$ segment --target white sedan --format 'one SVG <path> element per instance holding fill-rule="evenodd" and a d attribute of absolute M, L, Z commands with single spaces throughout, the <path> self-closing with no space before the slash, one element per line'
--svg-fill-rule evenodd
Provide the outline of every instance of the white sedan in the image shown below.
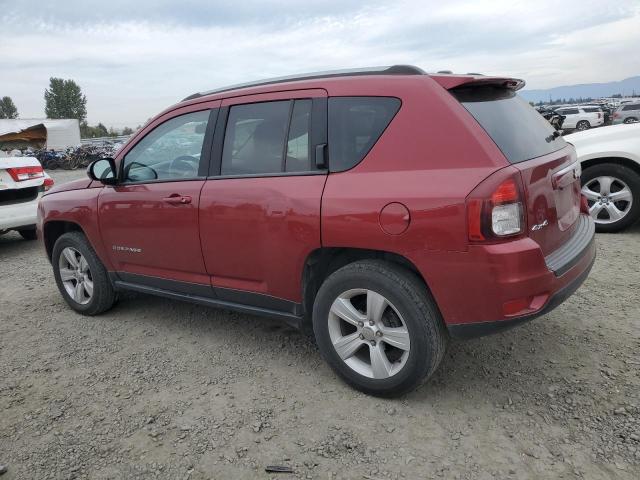
<path fill-rule="evenodd" d="M 12 230 L 18 231 L 23 238 L 29 240 L 36 240 L 36 232 L 35 228 L 38 202 L 44 191 L 50 189 L 54 182 L 46 173 L 37 159 L 32 157 L 0 157 L 0 235 Z"/>
<path fill-rule="evenodd" d="M 591 215 L 595 220 L 597 232 L 617 232 L 631 225 L 640 218 L 640 123 L 608 126 L 571 134 L 563 138 L 575 146 L 579 160 L 582 166 L 582 192 L 587 198 Z"/>

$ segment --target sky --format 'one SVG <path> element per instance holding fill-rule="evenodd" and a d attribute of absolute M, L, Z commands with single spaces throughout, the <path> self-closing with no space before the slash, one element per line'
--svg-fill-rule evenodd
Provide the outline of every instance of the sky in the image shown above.
<path fill-rule="evenodd" d="M 506 0 L 395 0 L 391 1 L 213 0 L 58 0 L 0 0 L 0 96 L 11 96 L 22 118 L 44 117 L 44 92 L 51 76 L 74 79 L 86 94 L 89 124 L 103 123 L 116 128 L 140 125 L 160 111 L 192 93 L 253 80 L 312 71 L 397 64 L 414 64 L 428 71 L 446 70 L 505 75 L 526 79 L 527 88 L 547 88 L 562 85 L 620 80 L 640 74 L 640 0 Z"/>

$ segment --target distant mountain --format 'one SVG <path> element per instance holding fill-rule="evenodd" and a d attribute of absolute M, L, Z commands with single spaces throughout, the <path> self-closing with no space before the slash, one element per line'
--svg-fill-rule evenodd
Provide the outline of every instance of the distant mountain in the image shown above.
<path fill-rule="evenodd" d="M 601 83 L 580 84 L 567 86 L 563 86 L 547 89 L 531 90 L 525 89 L 519 92 L 526 100 L 536 102 L 548 102 L 550 98 L 554 100 L 560 99 L 581 98 L 592 98 L 609 97 L 615 94 L 621 94 L 624 96 L 629 96 L 633 95 L 640 96 L 640 76 L 635 76 L 620 81 Z"/>

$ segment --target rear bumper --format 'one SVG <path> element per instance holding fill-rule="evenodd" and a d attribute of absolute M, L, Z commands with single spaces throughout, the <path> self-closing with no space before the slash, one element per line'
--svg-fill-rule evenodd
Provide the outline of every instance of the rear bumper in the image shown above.
<path fill-rule="evenodd" d="M 37 206 L 41 195 L 40 193 L 36 199 L 28 202 L 0 206 L 0 231 L 14 229 L 20 227 L 31 227 L 35 226 L 37 218 Z"/>
<path fill-rule="evenodd" d="M 586 279 L 595 259 L 594 223 L 588 215 L 581 214 L 571 239 L 555 252 L 545 257 L 537 243 L 528 237 L 502 244 L 470 246 L 468 252 L 446 252 L 430 257 L 428 264 L 416 262 L 431 289 L 451 336 L 467 338 L 495 332 L 517 325 L 547 313 L 568 298 Z M 428 271 L 439 273 L 436 277 L 429 277 Z"/>
<path fill-rule="evenodd" d="M 595 262 L 595 254 L 588 267 L 584 270 L 574 279 L 551 296 L 545 306 L 540 310 L 530 314 L 506 320 L 466 324 L 448 325 L 449 335 L 454 338 L 464 339 L 475 338 L 501 332 L 522 324 L 544 315 L 550 312 L 566 300 L 581 286 L 588 276 L 592 267 Z"/>

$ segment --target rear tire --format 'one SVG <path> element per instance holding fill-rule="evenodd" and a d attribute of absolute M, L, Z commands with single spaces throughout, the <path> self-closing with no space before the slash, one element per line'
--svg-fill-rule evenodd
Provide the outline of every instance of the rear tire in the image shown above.
<path fill-rule="evenodd" d="M 105 312 L 113 306 L 116 300 L 116 295 L 105 268 L 82 232 L 68 232 L 59 237 L 53 248 L 51 261 L 57 285 L 63 297 L 70 307 L 81 314 L 92 316 Z"/>
<path fill-rule="evenodd" d="M 629 124 L 638 122 L 638 119 L 634 117 L 629 117 L 624 120 L 625 125 L 626 124 Z"/>
<path fill-rule="evenodd" d="M 577 122 L 576 128 L 577 130 L 582 131 L 589 129 L 591 126 L 589 122 L 585 120 L 584 120 Z"/>
<path fill-rule="evenodd" d="M 37 238 L 37 234 L 35 228 L 31 228 L 33 229 L 22 229 L 18 230 L 18 232 L 22 237 L 25 240 L 30 240 L 28 241 L 36 240 Z"/>
<path fill-rule="evenodd" d="M 610 221 L 608 214 L 602 213 L 598 213 L 598 218 L 594 217 L 595 210 L 591 211 L 596 223 L 596 232 L 611 233 L 618 232 L 630 226 L 640 218 L 640 176 L 634 171 L 625 166 L 612 163 L 603 163 L 586 168 L 583 172 L 581 178 L 581 182 L 584 194 L 586 189 L 593 191 L 598 190 L 599 186 L 597 179 L 602 178 L 610 178 L 614 180 L 613 185 L 616 190 L 622 186 L 626 186 L 630 192 L 631 197 L 630 206 L 625 203 L 617 202 L 613 203 L 617 210 L 625 212 L 623 217 L 616 221 Z M 599 200 L 590 198 L 587 194 L 590 208 L 596 207 L 600 207 Z M 609 203 L 602 209 L 606 210 Z M 605 192 L 610 195 L 611 192 Z"/>
<path fill-rule="evenodd" d="M 367 260 L 352 263 L 334 272 L 324 281 L 315 299 L 313 313 L 313 327 L 316 340 L 323 357 L 340 377 L 354 388 L 368 394 L 387 397 L 395 397 L 413 389 L 436 370 L 444 355 L 448 338 L 441 316 L 435 303 L 423 282 L 412 272 L 397 265 L 377 260 Z M 343 314 L 353 315 L 350 322 L 345 320 Z M 341 310 L 345 304 L 348 310 Z"/>

